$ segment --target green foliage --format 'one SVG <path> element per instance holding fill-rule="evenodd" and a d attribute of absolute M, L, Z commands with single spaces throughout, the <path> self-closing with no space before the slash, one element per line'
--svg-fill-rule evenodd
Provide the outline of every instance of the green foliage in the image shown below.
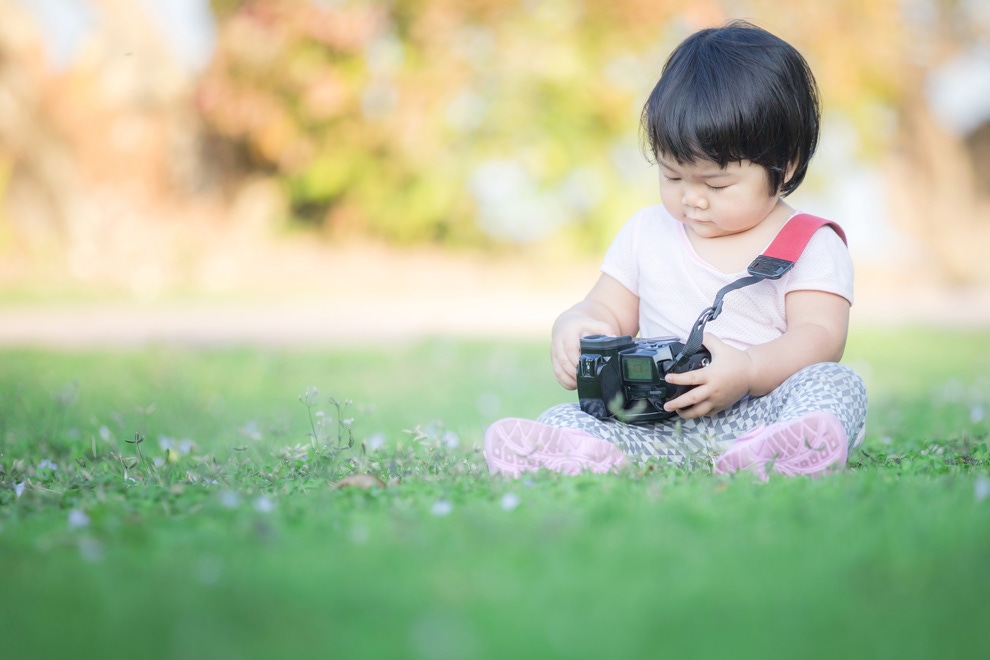
<path fill-rule="evenodd" d="M 693 30 L 743 15 L 780 34 L 806 53 L 819 78 L 827 111 L 860 127 L 865 151 L 875 152 L 891 135 L 878 127 L 882 108 L 894 107 L 905 94 L 903 69 L 918 60 L 900 2 L 885 0 L 867 5 L 849 0 L 835 0 L 810 6 L 757 1 L 707 3 L 685 10 L 683 3 L 616 0 L 606 3 L 565 0 L 414 0 L 315 2 L 311 0 L 214 0 L 219 42 L 211 65 L 197 87 L 198 109 L 207 127 L 220 141 L 247 148 L 246 169 L 270 172 L 286 185 L 294 218 L 323 227 L 332 234 L 362 233 L 398 242 L 440 242 L 475 245 L 553 240 L 567 247 L 599 253 L 623 221 L 637 208 L 657 201 L 652 175 L 642 152 L 638 122 L 641 108 L 671 48 Z"/>
<path fill-rule="evenodd" d="M 990 580 L 981 568 L 990 549 L 990 451 L 988 445 L 987 335 L 916 332 L 854 332 L 847 357 L 867 378 L 872 399 L 867 442 L 845 473 L 818 480 L 715 477 L 707 470 L 655 465 L 618 474 L 568 478 L 544 473 L 516 481 L 489 476 L 479 449 L 484 424 L 503 415 L 529 417 L 570 396 L 551 380 L 543 344 L 502 344 L 437 340 L 391 350 L 355 349 L 320 352 L 158 349 L 131 353 L 3 350 L 0 393 L 0 638 L 11 657 L 640 657 L 645 656 L 764 657 L 793 652 L 807 657 L 983 657 L 990 648 L 979 627 L 990 612 L 986 598 Z M 953 347 L 925 360 L 934 345 Z"/>
<path fill-rule="evenodd" d="M 416 0 L 356 3 L 258 0 L 240 3 L 214 2 L 221 29 L 217 54 L 198 91 L 199 107 L 208 126 L 225 139 L 249 146 L 252 167 L 273 168 L 287 185 L 295 215 L 341 233 L 357 231 L 401 242 L 438 241 L 475 244 L 491 240 L 529 240 L 541 238 L 564 224 L 616 223 L 635 207 L 626 200 L 635 188 L 617 175 L 609 156 L 635 150 L 638 91 L 617 76 L 611 82 L 601 69 L 627 53 L 631 44 L 620 38 L 625 2 L 605 9 L 568 2 L 423 2 Z"/>

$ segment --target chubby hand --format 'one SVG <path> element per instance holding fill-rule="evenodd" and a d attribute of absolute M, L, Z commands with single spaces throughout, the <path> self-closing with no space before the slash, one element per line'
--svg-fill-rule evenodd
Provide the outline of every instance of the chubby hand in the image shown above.
<path fill-rule="evenodd" d="M 672 373 L 665 376 L 668 383 L 679 385 L 691 385 L 696 386 L 686 393 L 666 403 L 664 407 L 666 411 L 676 411 L 681 418 L 688 419 L 716 413 L 734 404 L 750 391 L 752 379 L 753 362 L 746 352 L 729 346 L 710 333 L 705 333 L 703 344 L 710 352 L 712 357 L 710 365 L 701 369 L 680 373 Z"/>
<path fill-rule="evenodd" d="M 576 374 L 580 355 L 580 339 L 585 336 L 598 334 L 607 335 L 615 335 L 614 329 L 608 324 L 587 316 L 574 314 L 561 316 L 555 324 L 553 330 L 551 344 L 551 357 L 554 373 L 557 380 L 565 389 L 574 390 L 577 386 Z"/>

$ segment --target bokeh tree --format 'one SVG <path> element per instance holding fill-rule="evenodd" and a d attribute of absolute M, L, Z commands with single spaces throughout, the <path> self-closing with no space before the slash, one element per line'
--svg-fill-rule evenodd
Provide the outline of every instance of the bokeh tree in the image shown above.
<path fill-rule="evenodd" d="M 615 162 L 625 162 L 627 172 L 645 165 L 636 151 L 635 126 L 644 46 L 658 47 L 642 19 L 649 13 L 654 26 L 671 17 L 672 7 L 654 13 L 642 2 L 589 3 L 470 0 L 317 3 L 306 0 L 215 1 L 214 7 L 221 27 L 217 54 L 199 89 L 199 106 L 211 131 L 241 155 L 242 167 L 266 169 L 283 179 L 290 193 L 293 216 L 339 231 L 360 231 L 402 242 L 430 240 L 472 244 L 494 239 L 525 240 L 541 237 L 567 224 L 601 227 L 602 212 L 633 191 Z"/>
<path fill-rule="evenodd" d="M 913 35 L 902 20 L 904 2 L 885 0 L 864 4 L 854 0 L 791 5 L 764 0 L 677 2 L 673 0 L 616 0 L 606 3 L 559 0 L 397 0 L 386 1 L 213 0 L 220 31 L 216 55 L 198 90 L 199 107 L 214 141 L 224 145 L 247 171 L 267 171 L 285 184 L 293 218 L 322 226 L 334 233 L 360 232 L 400 242 L 439 241 L 450 243 L 526 242 L 550 235 L 567 247 L 600 249 L 632 209 L 655 200 L 638 132 L 638 111 L 671 48 L 691 31 L 738 17 L 747 17 L 790 40 L 809 57 L 819 79 L 829 114 L 856 126 L 863 156 L 882 154 L 895 137 L 889 118 L 910 96 L 911 77 L 902 75 Z"/>
<path fill-rule="evenodd" d="M 610 0 L 212 0 L 218 37 L 212 63 L 193 83 L 193 120 L 184 87 L 150 109 L 148 99 L 164 97 L 145 63 L 158 61 L 133 20 L 118 19 L 129 0 L 91 0 L 121 25 L 103 32 L 98 57 L 36 87 L 55 91 L 26 116 L 57 127 L 60 151 L 71 155 L 81 188 L 93 188 L 94 171 L 106 196 L 124 189 L 116 179 L 160 179 L 154 188 L 177 209 L 220 182 L 229 184 L 228 208 L 244 209 L 246 181 L 265 177 L 266 205 L 287 202 L 281 214 L 338 236 L 352 234 L 382 238 L 395 243 L 436 242 L 448 245 L 512 245 L 543 240 L 564 252 L 599 252 L 632 210 L 657 200 L 652 172 L 642 151 L 638 124 L 640 108 L 671 49 L 690 32 L 734 18 L 748 18 L 789 40 L 807 56 L 821 85 L 828 122 L 852 127 L 857 154 L 884 167 L 891 200 L 894 220 L 921 240 L 941 275 L 956 282 L 990 277 L 990 263 L 980 255 L 988 243 L 990 122 L 977 123 L 961 132 L 943 125 L 933 106 L 933 76 L 974 49 L 989 52 L 990 14 L 979 0 L 832 0 L 798 5 L 761 0 Z M 112 145 L 89 125 L 117 126 L 123 119 L 146 126 L 148 135 L 182 135 L 182 163 L 171 148 L 151 149 L 131 139 L 126 158 L 113 158 L 126 172 L 91 166 Z M 0 179 L 18 182 L 36 151 L 8 113 L 0 117 Z M 132 93 L 116 107 L 98 95 L 129 61 Z M 0 87 L 20 90 L 26 66 L 0 67 Z M 802 192 L 822 185 L 821 168 L 814 168 Z M 10 39 L 0 45 L 0 62 L 13 62 Z M 76 221 L 56 218 L 51 224 L 73 234 Z M 146 225 L 155 214 L 142 207 L 133 212 Z M 851 133 L 826 129 L 826 143 Z M 229 212 L 230 226 L 244 224 L 241 212 Z M 196 156 L 192 126 L 198 126 L 201 149 Z M 87 206 L 71 200 L 58 208 L 77 209 Z M 88 105 L 101 106 L 103 114 L 86 113 Z M 102 229 L 85 240 L 95 245 Z"/>

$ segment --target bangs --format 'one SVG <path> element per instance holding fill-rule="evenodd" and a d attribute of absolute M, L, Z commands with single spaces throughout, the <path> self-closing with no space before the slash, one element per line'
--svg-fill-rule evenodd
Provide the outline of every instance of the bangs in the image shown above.
<path fill-rule="evenodd" d="M 718 98 L 726 98 L 711 88 L 696 87 L 689 93 L 672 93 L 673 85 L 660 92 L 654 103 L 648 105 L 650 116 L 655 117 L 657 121 L 650 121 L 644 116 L 644 123 L 653 160 L 662 155 L 684 164 L 692 164 L 701 160 L 713 161 L 723 168 L 730 163 L 745 160 L 755 160 L 752 150 L 745 147 L 743 137 L 752 133 L 753 128 L 744 121 L 744 114 Z"/>

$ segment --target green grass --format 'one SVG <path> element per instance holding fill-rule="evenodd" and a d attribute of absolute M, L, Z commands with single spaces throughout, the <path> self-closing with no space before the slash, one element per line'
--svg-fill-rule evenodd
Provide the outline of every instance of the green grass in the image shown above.
<path fill-rule="evenodd" d="M 872 401 L 866 444 L 845 473 L 817 481 L 775 479 L 766 484 L 662 466 L 613 475 L 567 478 L 545 474 L 513 482 L 488 476 L 479 449 L 484 426 L 500 416 L 531 416 L 571 395 L 554 384 L 543 345 L 445 340 L 364 350 L 304 352 L 159 348 L 136 352 L 0 350 L 0 655 L 13 658 L 158 658 L 379 657 L 440 658 L 569 657 L 988 657 L 990 522 L 988 423 L 990 408 L 990 334 L 920 331 L 854 333 L 846 357 L 866 377 Z M 391 485 L 367 490 L 333 487 L 349 473 L 371 473 Z M 341 423 L 329 396 L 349 400 Z"/>

